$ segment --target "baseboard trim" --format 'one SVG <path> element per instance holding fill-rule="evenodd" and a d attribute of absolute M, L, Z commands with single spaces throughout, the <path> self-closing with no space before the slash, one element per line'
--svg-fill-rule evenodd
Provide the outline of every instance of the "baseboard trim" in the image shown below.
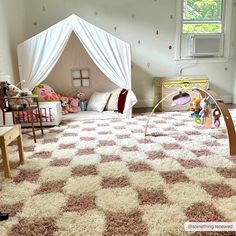
<path fill-rule="evenodd" d="M 224 102 L 225 103 L 233 103 L 234 99 L 233 100 L 233 96 L 220 96 Z"/>

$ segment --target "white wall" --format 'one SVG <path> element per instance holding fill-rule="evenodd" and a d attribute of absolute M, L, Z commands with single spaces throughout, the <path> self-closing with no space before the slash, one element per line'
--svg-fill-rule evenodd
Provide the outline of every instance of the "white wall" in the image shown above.
<path fill-rule="evenodd" d="M 0 0 L 0 76 L 10 75 L 9 82 L 14 83 L 19 82 L 19 76 L 17 60 L 17 54 L 16 49 L 17 45 L 21 42 L 26 38 L 25 27 L 25 11 L 24 0 Z M 12 124 L 12 120 L 11 113 L 7 113 L 6 118 L 6 124 Z M 2 116 L 0 113 L 0 124 L 2 124 Z"/>
<path fill-rule="evenodd" d="M 233 42 L 235 46 L 234 62 L 234 99 L 233 101 L 235 105 L 236 103 L 236 28 L 235 26 L 233 30 L 234 34 L 234 40 Z M 236 0 L 234 0 L 234 5 L 233 9 L 234 7 L 233 14 L 233 19 L 232 21 L 234 22 L 233 25 L 236 26 Z"/>
<path fill-rule="evenodd" d="M 16 49 L 17 45 L 25 39 L 25 13 L 24 0 L 0 0 L 0 74 L 9 75 L 11 76 L 11 82 L 15 83 L 15 82 L 19 81 L 19 77 L 17 61 L 17 56 Z"/>
<path fill-rule="evenodd" d="M 139 106 L 152 106 L 152 78 L 158 76 L 165 76 L 179 74 L 180 67 L 175 61 L 176 9 L 177 0 L 119 0 L 85 0 L 25 0 L 26 14 L 27 24 L 26 22 L 27 37 L 30 37 L 45 29 L 55 23 L 74 13 L 97 26 L 102 28 L 127 42 L 131 44 L 132 52 L 132 65 L 133 88 L 139 100 Z M 184 70 L 184 74 L 205 74 L 209 77 L 212 88 L 216 90 L 226 101 L 232 101 L 233 94 L 235 62 L 232 60 L 220 63 L 192 64 L 190 68 Z M 22 9 L 21 2 L 24 0 L 0 0 L 2 2 L 12 2 L 16 4 L 16 8 Z M 23 33 L 21 26 L 17 25 L 16 30 Z M 231 51 L 236 50 L 231 45 Z M 235 42 L 235 35 L 232 41 Z M 158 35 L 155 33 L 158 29 Z M 168 48 L 172 45 L 172 49 Z"/>

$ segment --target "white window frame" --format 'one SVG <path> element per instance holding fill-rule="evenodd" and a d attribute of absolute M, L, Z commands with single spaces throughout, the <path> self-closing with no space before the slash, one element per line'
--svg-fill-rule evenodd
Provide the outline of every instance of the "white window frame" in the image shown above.
<path fill-rule="evenodd" d="M 215 21 L 199 20 L 185 21 L 193 24 L 205 24 L 210 23 L 208 24 L 215 23 L 221 23 L 221 32 L 213 32 L 211 33 L 212 32 L 206 33 L 186 33 L 180 32 L 183 34 L 192 34 L 190 35 L 199 34 L 219 34 L 217 33 L 221 34 L 224 33 L 224 29 L 225 15 L 225 8 L 226 0 L 221 0 L 222 4 L 221 21 Z M 182 0 L 181 7 L 181 21 L 182 27 L 184 23 L 183 16 L 183 4 L 184 0 Z M 183 32 L 183 27 L 182 30 Z"/>
<path fill-rule="evenodd" d="M 187 61 L 195 63 L 200 62 L 200 63 L 205 62 L 214 62 L 214 61 L 218 62 L 220 61 L 225 62 L 229 60 L 231 55 L 230 56 L 231 40 L 231 33 L 230 35 L 231 29 L 232 12 L 233 6 L 233 0 L 224 0 L 222 24 L 222 33 L 224 36 L 224 53 L 223 57 L 211 58 L 181 58 L 182 39 L 183 15 L 183 0 L 177 0 L 176 27 L 176 43 L 175 60 L 177 63 L 183 61 Z M 209 33 L 210 36 L 213 33 Z"/>

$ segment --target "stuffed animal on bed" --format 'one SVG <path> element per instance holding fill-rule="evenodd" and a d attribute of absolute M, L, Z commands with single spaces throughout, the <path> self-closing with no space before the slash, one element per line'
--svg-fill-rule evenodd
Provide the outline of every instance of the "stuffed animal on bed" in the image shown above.
<path fill-rule="evenodd" d="M 68 114 L 69 112 L 69 98 L 65 96 L 60 96 L 60 98 L 62 109 L 62 113 L 64 114 Z"/>
<path fill-rule="evenodd" d="M 78 98 L 69 97 L 69 112 L 72 113 L 76 113 L 80 111 L 79 102 L 80 102 Z"/>
<path fill-rule="evenodd" d="M 57 94 L 49 85 L 45 84 L 40 84 L 36 86 L 33 90 L 33 94 L 37 95 L 38 96 L 38 100 L 41 102 L 47 102 L 56 101 L 60 101 L 60 100 Z"/>
<path fill-rule="evenodd" d="M 79 100 L 79 106 L 81 111 L 86 111 L 87 109 L 87 101 L 85 97 L 85 93 L 78 91 L 77 93 L 77 97 Z"/>

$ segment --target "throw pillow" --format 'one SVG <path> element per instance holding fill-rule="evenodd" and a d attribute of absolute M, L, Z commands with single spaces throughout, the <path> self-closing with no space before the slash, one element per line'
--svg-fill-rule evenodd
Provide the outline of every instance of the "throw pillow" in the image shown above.
<path fill-rule="evenodd" d="M 122 90 L 122 88 L 117 88 L 119 89 L 116 89 L 112 91 L 111 90 L 111 95 L 109 99 L 105 108 L 105 110 L 112 111 L 117 111 L 118 109 L 118 102 L 119 96 Z"/>
<path fill-rule="evenodd" d="M 128 92 L 128 90 L 124 89 L 122 89 L 122 91 L 120 93 L 118 101 L 118 111 L 119 113 L 123 113 L 123 112 L 125 105 L 126 99 Z"/>
<path fill-rule="evenodd" d="M 90 98 L 88 103 L 87 110 L 94 111 L 102 112 L 104 109 L 111 94 L 110 92 L 101 93 L 99 92 L 94 92 Z"/>

